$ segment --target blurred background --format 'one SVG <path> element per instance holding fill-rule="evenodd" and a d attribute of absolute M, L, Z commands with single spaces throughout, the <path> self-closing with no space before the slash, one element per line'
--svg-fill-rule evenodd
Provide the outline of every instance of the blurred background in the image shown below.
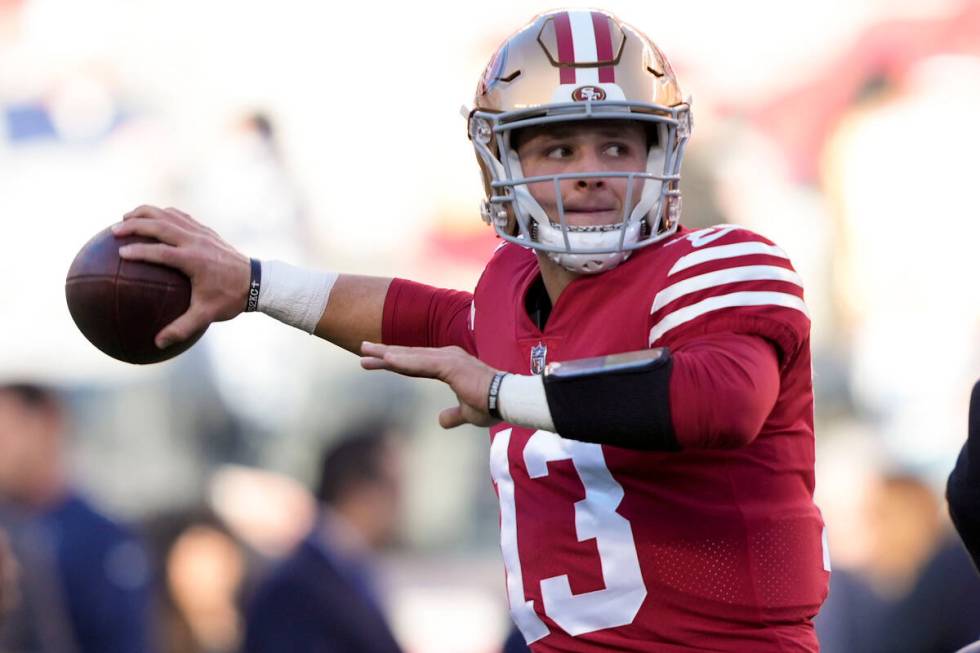
<path fill-rule="evenodd" d="M 183 651 L 232 651 L 241 642 L 240 611 L 251 583 L 301 539 L 316 513 L 310 492 L 321 450 L 354 424 L 382 419 L 402 432 L 404 478 L 396 538 L 380 556 L 381 602 L 407 652 L 483 653 L 497 650 L 509 629 L 485 431 L 439 429 L 435 414 L 454 400 L 440 384 L 360 371 L 356 357 L 256 314 L 213 326 L 194 349 L 171 362 L 143 368 L 112 361 L 88 344 L 72 324 L 62 286 L 71 259 L 86 240 L 141 203 L 178 207 L 204 221 L 247 254 L 347 272 L 402 276 L 437 285 L 471 290 L 496 241 L 477 213 L 482 188 L 461 115 L 496 44 L 550 3 L 508 0 L 490 5 L 410 3 L 383 9 L 366 3 L 236 2 L 229 0 L 0 0 L 0 341 L 0 381 L 30 381 L 54 386 L 65 402 L 66 466 L 73 488 L 144 539 L 151 564 L 189 529 L 213 527 L 215 538 L 190 539 L 222 569 L 192 575 L 190 595 L 203 595 L 208 581 L 224 611 L 171 600 L 190 633 Z M 980 4 L 977 0 L 830 0 L 802 5 L 771 0 L 662 2 L 613 0 L 603 6 L 644 31 L 666 52 L 694 106 L 695 132 L 683 167 L 684 221 L 689 227 L 731 222 L 754 228 L 783 246 L 802 273 L 813 320 L 818 456 L 817 499 L 828 524 L 836 587 L 821 619 L 825 651 L 861 651 L 852 633 L 862 609 L 882 611 L 911 600 L 951 537 L 941 488 L 964 437 L 969 389 L 980 373 L 980 214 L 975 195 L 980 123 Z"/>

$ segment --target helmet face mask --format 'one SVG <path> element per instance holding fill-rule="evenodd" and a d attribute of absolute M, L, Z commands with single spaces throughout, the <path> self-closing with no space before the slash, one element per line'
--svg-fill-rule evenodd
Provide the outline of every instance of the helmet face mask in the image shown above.
<path fill-rule="evenodd" d="M 635 249 L 657 242 L 677 230 L 680 204 L 679 176 L 685 143 L 690 132 L 690 105 L 679 100 L 680 93 L 667 62 L 646 37 L 601 12 L 557 12 L 541 16 L 505 42 L 493 59 L 477 90 L 476 107 L 469 116 L 469 132 L 483 173 L 487 196 L 483 205 L 483 218 L 494 226 L 500 238 L 546 253 L 554 262 L 576 273 L 598 273 L 619 265 Z M 645 170 L 629 171 L 596 170 L 525 177 L 514 143 L 518 130 L 572 122 L 586 130 L 590 124 L 620 120 L 634 121 L 656 135 L 648 147 Z M 625 202 L 618 222 L 588 226 L 568 224 L 560 189 L 562 182 L 585 179 L 625 183 Z M 592 62 L 590 74 L 603 81 L 595 85 L 579 85 L 575 77 L 582 64 L 559 62 L 545 45 L 550 26 L 556 34 L 557 50 L 568 56 L 568 45 L 560 38 L 562 21 L 583 25 L 583 14 L 594 27 L 595 40 L 600 42 L 602 30 L 622 36 L 618 59 Z M 531 185 L 554 184 L 557 205 L 550 216 L 532 194 Z M 547 102 L 520 101 L 527 94 L 543 98 L 542 84 L 534 81 L 550 82 L 553 89 Z M 575 31 L 575 44 L 578 48 L 583 31 Z M 615 83 L 618 74 L 623 84 Z"/>

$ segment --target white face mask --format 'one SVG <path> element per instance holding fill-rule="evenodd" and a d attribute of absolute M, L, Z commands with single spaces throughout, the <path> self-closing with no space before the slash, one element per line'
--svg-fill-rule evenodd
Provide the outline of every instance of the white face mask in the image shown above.
<path fill-rule="evenodd" d="M 560 219 L 555 223 L 529 191 L 527 185 L 514 186 L 518 206 L 534 221 L 535 242 L 563 251 L 548 251 L 547 255 L 552 261 L 570 271 L 583 274 L 595 274 L 614 268 L 629 257 L 633 247 L 639 242 L 644 221 L 650 219 L 650 214 L 661 210 L 663 179 L 643 179 L 643 189 L 640 199 L 630 214 L 618 223 L 600 227 L 562 227 Z M 648 152 L 646 171 L 663 171 L 664 156 L 662 147 L 651 147 Z M 522 167 L 515 149 L 509 149 L 511 171 L 519 178 L 523 177 Z M 638 177 L 631 177 L 628 182 L 627 194 L 631 196 L 637 185 Z M 568 248 L 564 247 L 568 236 Z"/>
<path fill-rule="evenodd" d="M 485 207 L 485 220 L 493 223 L 499 235 L 506 240 L 546 253 L 552 261 L 570 271 L 581 274 L 593 274 L 612 269 L 627 259 L 632 251 L 659 241 L 675 232 L 678 226 L 680 202 L 679 171 L 687 132 L 688 112 L 669 119 L 656 113 L 631 112 L 628 107 L 616 107 L 616 113 L 588 114 L 597 119 L 623 118 L 639 122 L 654 123 L 658 131 L 658 144 L 649 148 L 645 172 L 606 172 L 546 175 L 530 178 L 535 184 L 544 181 L 557 184 L 563 180 L 587 178 L 628 178 L 627 197 L 642 181 L 643 191 L 631 212 L 626 206 L 621 221 L 610 225 L 592 227 L 562 226 L 562 215 L 550 217 L 528 190 L 529 178 L 525 178 L 516 150 L 510 146 L 510 135 L 518 129 L 545 123 L 582 120 L 582 116 L 572 113 L 515 119 L 516 112 L 497 114 L 476 113 L 471 125 L 473 142 L 481 159 L 493 178 L 494 202 Z M 509 204 L 517 219 L 519 234 L 515 236 L 507 232 L 504 209 L 499 204 Z M 494 135 L 502 156 L 498 159 L 488 147 Z M 558 212 L 563 213 L 562 201 L 558 199 Z M 481 128 L 479 120 L 486 117 Z"/>

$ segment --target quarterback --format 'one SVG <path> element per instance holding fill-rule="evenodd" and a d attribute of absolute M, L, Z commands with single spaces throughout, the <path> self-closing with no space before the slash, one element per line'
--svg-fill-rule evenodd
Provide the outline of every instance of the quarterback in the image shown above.
<path fill-rule="evenodd" d="M 470 423 L 489 427 L 491 476 L 500 502 L 501 543 L 512 618 L 535 653 L 592 651 L 785 653 L 818 651 L 812 620 L 827 593 L 829 565 L 821 516 L 813 502 L 814 450 L 809 322 L 800 279 L 783 250 L 757 233 L 730 225 L 691 232 L 680 225 L 680 167 L 692 123 L 690 108 L 665 57 L 645 35 L 603 11 L 555 11 L 537 17 L 500 45 L 479 83 L 467 127 L 485 183 L 482 215 L 502 239 L 473 292 L 439 289 L 404 280 L 336 274 L 246 258 L 193 218 L 175 209 L 137 207 L 115 228 L 117 235 L 144 234 L 161 242 L 126 246 L 122 256 L 175 266 L 190 276 L 194 292 L 188 312 L 157 335 L 161 348 L 247 310 L 258 310 L 361 355 L 362 367 L 438 379 L 451 386 L 459 402 L 438 416 L 444 428 Z"/>

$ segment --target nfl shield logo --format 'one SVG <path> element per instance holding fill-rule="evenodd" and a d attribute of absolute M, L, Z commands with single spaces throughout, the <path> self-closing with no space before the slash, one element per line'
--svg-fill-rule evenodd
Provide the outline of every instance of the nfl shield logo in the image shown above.
<path fill-rule="evenodd" d="M 544 370 L 546 362 L 547 348 L 545 344 L 539 342 L 538 344 L 532 347 L 530 355 L 530 370 L 533 375 L 541 374 Z"/>

